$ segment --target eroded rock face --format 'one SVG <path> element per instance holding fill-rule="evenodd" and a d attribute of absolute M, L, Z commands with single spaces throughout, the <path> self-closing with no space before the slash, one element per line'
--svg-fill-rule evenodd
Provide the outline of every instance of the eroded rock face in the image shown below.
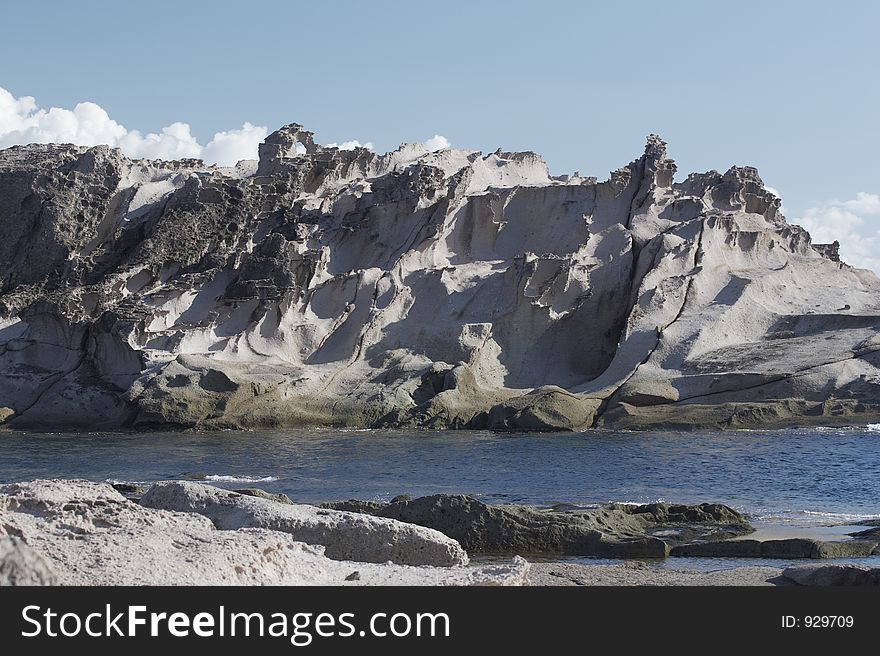
<path fill-rule="evenodd" d="M 261 528 L 284 532 L 303 542 L 323 546 L 325 555 L 332 559 L 379 563 L 390 562 L 408 565 L 450 566 L 468 564 L 468 556 L 456 541 L 437 531 L 391 519 L 372 517 L 367 515 L 316 508 L 312 506 L 278 502 L 270 499 L 236 493 L 211 486 L 184 481 L 154 484 L 138 502 L 144 507 L 182 512 L 194 512 L 209 518 L 217 529 L 230 530 L 246 528 Z"/>
<path fill-rule="evenodd" d="M 692 175 L 678 183 L 663 141 L 650 136 L 644 154 L 603 181 L 575 176 L 553 177 L 535 153 L 438 151 L 413 143 L 386 154 L 323 147 L 294 123 L 270 135 L 260 149 L 260 160 L 229 169 L 207 168 L 197 161 L 132 161 L 105 147 L 34 145 L 0 150 L 0 421 L 11 427 L 50 426 L 101 428 L 150 425 L 218 427 L 340 426 L 579 430 L 591 427 L 704 426 L 737 427 L 880 420 L 880 280 L 840 262 L 835 245 L 812 245 L 808 234 L 779 215 L 780 202 L 749 166 Z"/>
<path fill-rule="evenodd" d="M 30 577 L 26 582 L 48 582 L 69 585 L 519 585 L 527 583 L 528 563 L 522 559 L 487 567 L 426 567 L 336 560 L 326 557 L 323 546 L 305 544 L 286 532 L 257 528 L 219 530 L 207 517 L 191 512 L 184 513 L 141 507 L 107 485 L 80 481 L 43 480 L 0 485 L 0 549 L 9 542 L 5 536 L 15 536 L 39 557 L 35 566 L 20 567 L 21 559 L 15 560 L 17 581 L 25 574 Z M 6 577 L 8 557 L 0 551 L 0 572 Z M 57 578 L 51 578 L 40 563 L 47 563 Z"/>

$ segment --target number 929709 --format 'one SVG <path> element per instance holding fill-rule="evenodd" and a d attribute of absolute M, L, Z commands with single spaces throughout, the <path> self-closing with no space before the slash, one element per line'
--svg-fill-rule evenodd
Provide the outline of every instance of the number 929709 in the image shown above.
<path fill-rule="evenodd" d="M 855 625 L 853 616 L 845 615 L 808 615 L 801 617 L 789 615 L 782 616 L 782 628 L 851 628 Z"/>

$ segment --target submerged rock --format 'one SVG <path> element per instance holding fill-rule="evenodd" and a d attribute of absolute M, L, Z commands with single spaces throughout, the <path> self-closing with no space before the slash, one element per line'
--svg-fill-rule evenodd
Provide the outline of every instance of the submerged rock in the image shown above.
<path fill-rule="evenodd" d="M 556 554 L 619 558 L 666 558 L 672 542 L 694 534 L 709 535 L 722 531 L 725 536 L 748 533 L 752 530 L 745 517 L 736 511 L 720 504 L 702 504 L 698 506 L 651 504 L 644 506 L 611 505 L 606 507 L 563 511 L 543 510 L 525 506 L 490 506 L 470 496 L 441 494 L 385 504 L 352 500 L 326 504 L 321 507 L 366 513 L 433 528 L 455 539 L 471 554 Z M 661 529 L 677 529 L 662 540 L 650 534 Z"/>
<path fill-rule="evenodd" d="M 437 531 L 394 520 L 354 513 L 320 509 L 313 506 L 283 503 L 260 497 L 244 495 L 208 485 L 185 481 L 156 483 L 139 501 L 143 507 L 182 512 L 194 512 L 208 517 L 217 529 L 261 528 L 284 532 L 303 542 L 314 545 L 322 545 L 326 556 L 333 559 L 376 563 L 391 562 L 409 565 L 452 566 L 468 564 L 468 556 L 457 541 Z"/>
<path fill-rule="evenodd" d="M 676 167 L 658 136 L 649 136 L 644 153 L 602 182 L 577 175 L 553 177 L 536 153 L 437 151 L 412 143 L 385 154 L 320 146 L 301 125 L 291 123 L 266 138 L 257 164 L 219 169 L 196 161 L 134 161 L 107 147 L 38 144 L 0 149 L 0 424 L 11 428 L 173 426 L 212 428 L 310 426 L 481 428 L 504 430 L 581 430 L 593 427 L 755 427 L 880 422 L 880 280 L 840 261 L 836 246 L 812 244 L 809 234 L 780 215 L 781 202 L 750 166 L 695 174 L 675 182 Z"/>
<path fill-rule="evenodd" d="M 78 481 L 47 480 L 0 485 L 0 532 L 18 536 L 57 573 L 57 582 L 64 585 L 507 585 L 520 585 L 527 582 L 529 564 L 519 557 L 508 563 L 482 567 L 425 567 L 334 560 L 327 557 L 322 546 L 304 544 L 285 532 L 263 529 L 218 530 L 207 517 L 192 512 L 182 513 L 148 508 L 132 503 L 108 485 Z M 348 578 L 356 570 L 359 579 Z"/>

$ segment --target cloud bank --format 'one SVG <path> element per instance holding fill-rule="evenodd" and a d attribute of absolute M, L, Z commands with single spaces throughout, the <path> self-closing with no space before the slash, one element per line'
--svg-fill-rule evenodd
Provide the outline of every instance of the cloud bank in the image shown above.
<path fill-rule="evenodd" d="M 70 143 L 86 146 L 103 144 L 119 148 L 130 158 L 163 159 L 201 158 L 208 165 L 231 166 L 244 159 L 258 159 L 258 146 L 268 134 L 268 128 L 245 122 L 240 128 L 216 133 L 206 145 L 199 144 L 188 123 L 176 122 L 164 127 L 157 133 L 143 133 L 135 129 L 130 130 L 112 119 L 102 107 L 92 102 L 79 102 L 72 110 L 54 107 L 49 109 L 40 108 L 33 97 L 27 96 L 17 98 L 0 86 L 0 149 L 30 143 Z M 423 144 L 429 153 L 450 147 L 450 141 L 443 136 L 436 134 Z M 340 144 L 332 143 L 327 145 L 345 150 L 363 147 L 373 151 L 373 143 L 350 140 Z"/>
<path fill-rule="evenodd" d="M 163 128 L 157 133 L 142 134 L 139 130 L 130 130 L 112 119 L 103 108 L 92 102 L 79 102 L 72 110 L 54 107 L 47 110 L 38 106 L 34 98 L 29 96 L 17 98 L 0 86 L 0 148 L 29 143 L 71 143 L 87 146 L 102 144 L 120 148 L 127 156 L 134 158 L 164 159 L 201 158 L 208 164 L 232 166 L 242 159 L 257 159 L 257 145 L 269 134 L 266 127 L 244 123 L 241 128 L 217 133 L 205 146 L 198 142 L 187 123 L 176 122 Z"/>
<path fill-rule="evenodd" d="M 339 144 L 335 142 L 326 144 L 329 147 L 337 148 L 341 150 L 353 150 L 356 148 L 365 148 L 372 151 L 375 148 L 372 142 L 361 143 L 359 140 L 351 140 Z"/>
<path fill-rule="evenodd" d="M 842 201 L 834 200 L 817 207 L 807 209 L 802 217 L 790 219 L 790 222 L 801 225 L 809 231 L 813 239 L 813 243 L 828 243 L 839 240 L 841 258 L 848 264 L 861 268 L 871 269 L 880 275 L 880 194 L 859 192 L 854 199 Z"/>

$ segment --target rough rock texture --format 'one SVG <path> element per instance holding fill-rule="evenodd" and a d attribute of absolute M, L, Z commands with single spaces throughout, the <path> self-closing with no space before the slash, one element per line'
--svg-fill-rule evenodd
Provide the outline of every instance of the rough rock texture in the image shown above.
<path fill-rule="evenodd" d="M 880 421 L 880 280 L 840 262 L 834 245 L 812 245 L 808 233 L 779 215 L 780 200 L 767 190 L 753 167 L 696 174 L 676 183 L 664 142 L 652 135 L 642 155 L 601 182 L 578 176 L 552 177 L 536 153 L 438 151 L 414 143 L 387 154 L 322 147 L 299 125 L 289 125 L 267 137 L 258 161 L 223 170 L 194 161 L 132 161 L 105 147 L 34 145 L 0 150 L 0 420 L 10 427 L 110 427 L 156 425 L 229 427 L 334 425 L 569 430 L 593 427 L 701 426 L 738 427 Z"/>
<path fill-rule="evenodd" d="M 753 531 L 743 515 L 721 504 L 703 504 L 696 506 L 653 504 L 638 506 L 614 505 L 592 509 L 574 510 L 541 510 L 526 506 L 489 506 L 472 497 L 460 495 L 435 495 L 385 504 L 351 500 L 328 504 L 323 507 L 367 513 L 433 528 L 455 539 L 471 554 L 555 554 L 623 558 L 666 558 L 671 544 L 697 536 L 728 537 Z M 663 532 L 663 539 L 655 536 L 654 532 Z"/>
<path fill-rule="evenodd" d="M 182 512 L 194 512 L 208 517 L 217 529 L 230 530 L 246 528 L 261 528 L 284 532 L 303 542 L 314 545 L 324 545 L 326 557 L 341 560 L 381 563 L 389 561 L 399 564 L 445 566 L 468 564 L 468 556 L 456 541 L 437 531 L 395 520 L 348 512 L 320 509 L 313 506 L 283 503 L 268 499 L 236 493 L 212 486 L 185 481 L 156 483 L 139 501 L 143 507 Z"/>
<path fill-rule="evenodd" d="M 263 529 L 218 530 L 208 518 L 194 513 L 181 513 L 145 508 L 126 499 L 108 485 L 79 481 L 46 480 L 0 485 L 0 535 L 16 536 L 48 562 L 63 585 L 385 585 L 520 585 L 527 582 L 528 564 L 519 557 L 508 563 L 479 567 L 420 567 L 331 560 L 324 555 L 324 547 L 308 545 L 283 532 Z"/>
<path fill-rule="evenodd" d="M 273 493 L 257 488 L 244 488 L 242 489 L 236 489 L 233 491 L 239 494 L 267 499 L 278 503 L 289 504 L 293 504 L 293 501 L 286 494 L 280 493 Z"/>
<path fill-rule="evenodd" d="M 46 560 L 41 556 L 33 551 L 27 544 L 17 537 L 0 537 L 0 586 L 56 585 L 59 579 Z"/>
<path fill-rule="evenodd" d="M 818 586 L 845 586 L 862 585 L 875 586 L 880 585 L 880 568 L 870 568 L 865 566 L 852 564 L 836 564 L 832 565 L 801 565 L 783 569 L 782 576 L 799 585 Z"/>

